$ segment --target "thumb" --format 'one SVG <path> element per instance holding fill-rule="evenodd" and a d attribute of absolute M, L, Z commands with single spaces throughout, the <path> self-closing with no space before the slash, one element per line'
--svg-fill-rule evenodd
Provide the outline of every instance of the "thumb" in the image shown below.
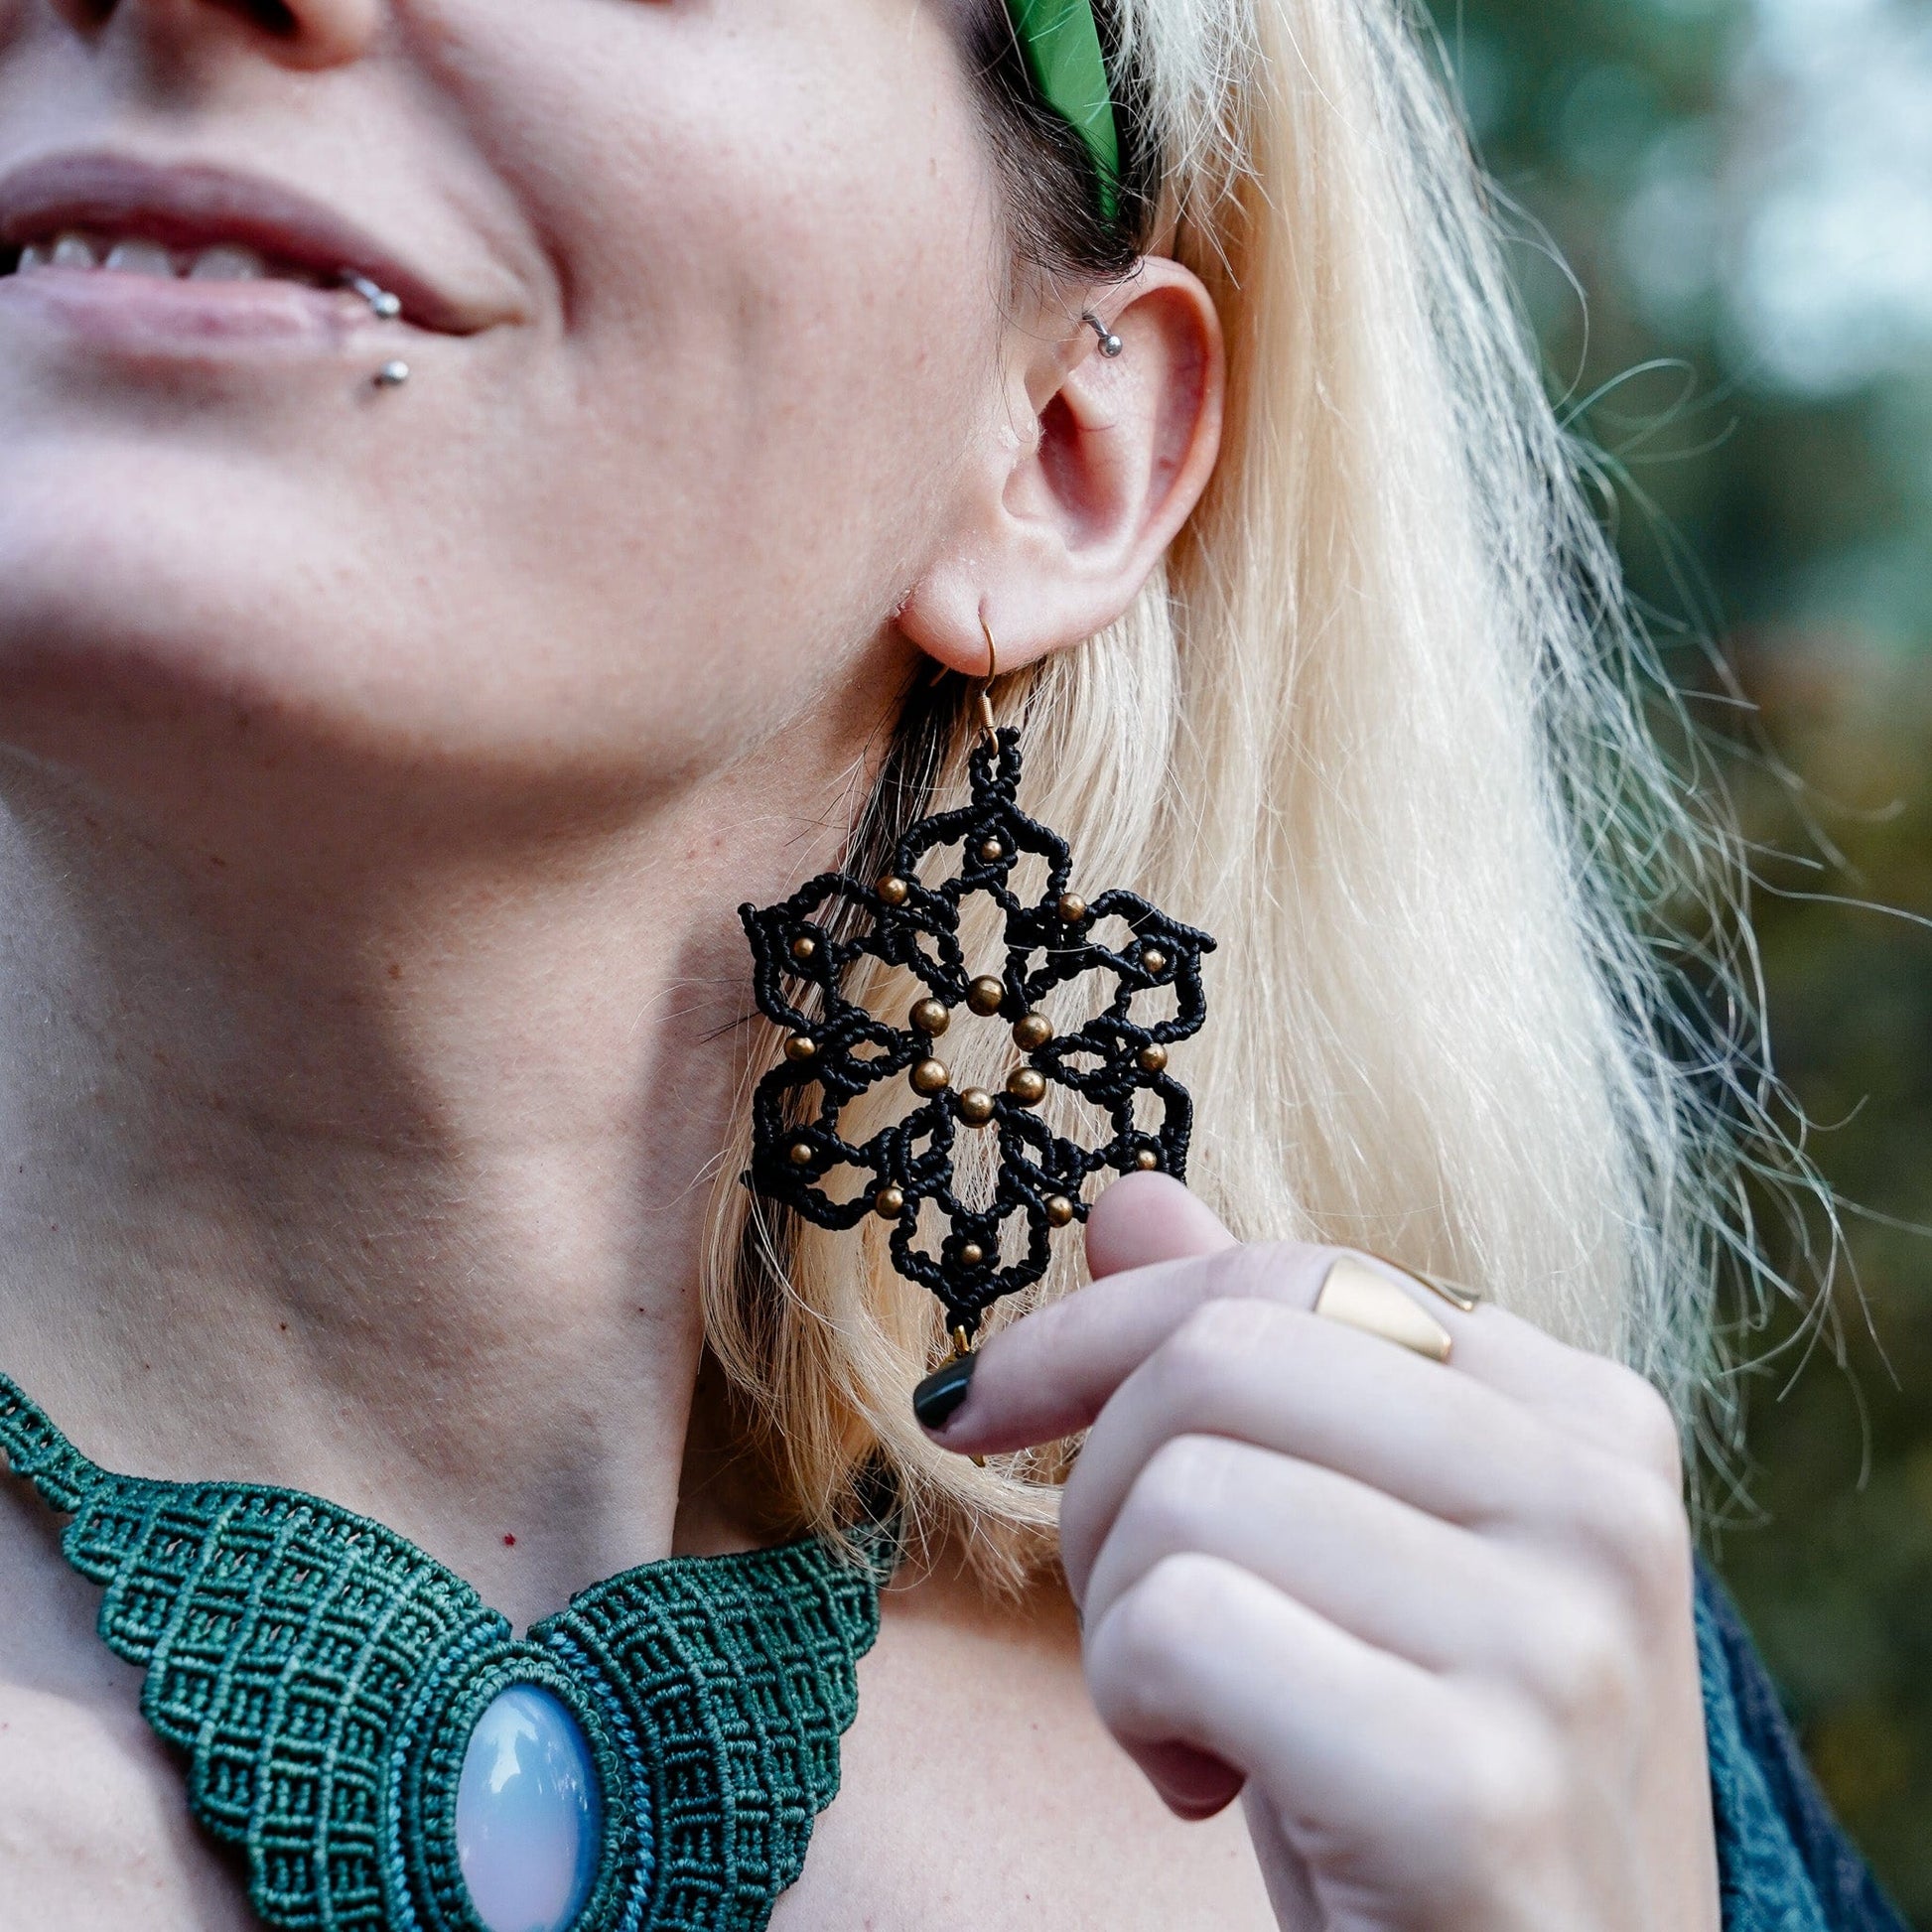
<path fill-rule="evenodd" d="M 1086 1252 L 1090 1274 L 1095 1280 L 1137 1268 L 1209 1254 L 1236 1245 L 1236 1239 L 1206 1204 L 1173 1176 L 1156 1173 L 1128 1174 L 1108 1189 L 1092 1207 L 1086 1228 Z"/>

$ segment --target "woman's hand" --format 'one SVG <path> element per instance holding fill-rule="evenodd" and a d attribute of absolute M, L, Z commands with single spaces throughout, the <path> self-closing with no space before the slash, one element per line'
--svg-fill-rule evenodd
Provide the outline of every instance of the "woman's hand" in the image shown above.
<path fill-rule="evenodd" d="M 989 1340 L 941 1442 L 961 1452 L 991 1453 L 1092 1430 L 1065 1494 L 1060 1538 L 1068 1581 L 1082 1611 L 1087 1678 L 1101 1717 L 1176 1813 L 1206 1817 L 1241 1792 L 1283 1928 L 1309 1932 L 1708 1932 L 1720 1915 L 1692 1606 L 1692 1557 L 1672 1416 L 1641 1379 L 1491 1308 L 1465 1314 L 1406 1284 L 1453 1338 L 1451 1367 L 1311 1312 L 1335 1251 L 1295 1245 L 1241 1246 L 1172 1179 L 1124 1180 L 1096 1206 L 1087 1238 L 1096 1286 Z"/>

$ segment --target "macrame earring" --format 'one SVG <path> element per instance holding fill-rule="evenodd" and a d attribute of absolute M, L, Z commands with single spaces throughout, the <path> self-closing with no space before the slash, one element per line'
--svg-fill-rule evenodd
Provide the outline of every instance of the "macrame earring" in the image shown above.
<path fill-rule="evenodd" d="M 1087 1181 L 1100 1172 L 1162 1171 L 1183 1178 L 1193 1114 L 1189 1094 L 1169 1072 L 1170 1048 L 1198 1032 L 1206 1015 L 1200 963 L 1216 942 L 1125 890 L 1079 895 L 1066 841 L 1019 810 L 1020 731 L 998 726 L 991 699 L 998 654 L 983 621 L 989 656 L 966 805 L 920 818 L 897 843 L 887 873 L 872 881 L 826 872 L 773 906 L 740 908 L 754 954 L 757 1005 L 785 1034 L 782 1057 L 759 1082 L 754 1098 L 754 1152 L 745 1184 L 824 1229 L 853 1229 L 872 1216 L 889 1224 L 893 1267 L 939 1299 L 958 1354 L 967 1353 L 989 1309 L 1046 1274 L 1053 1235 L 1088 1216 Z M 1007 1070 L 1001 1090 L 956 1084 L 941 1042 L 964 1020 L 1008 1029 Z M 849 971 L 867 958 L 912 973 L 923 988 L 899 1026 L 846 997 Z M 909 1110 L 857 1144 L 845 1136 L 841 1120 L 862 1096 L 902 1083 Z M 954 1168 L 965 1135 L 995 1136 L 992 1188 L 983 1198 L 964 1198 Z M 1001 940 L 986 958 L 967 958 L 961 911 L 976 895 L 991 899 L 1001 915 Z M 1081 1097 L 1086 1118 L 1111 1130 L 1077 1140 L 1053 1131 L 1038 1110 L 1055 1087 Z M 1090 976 L 1102 990 L 1095 1010 L 1069 1030 L 1040 1011 L 1053 990 Z M 1016 887 L 1020 871 L 1044 882 L 1023 897 Z"/>

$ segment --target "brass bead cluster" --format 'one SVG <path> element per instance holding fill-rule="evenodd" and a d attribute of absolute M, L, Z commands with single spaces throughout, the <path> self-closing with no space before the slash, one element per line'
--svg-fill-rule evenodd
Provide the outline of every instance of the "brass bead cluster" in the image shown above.
<path fill-rule="evenodd" d="M 1023 1064 L 1008 1075 L 1005 1091 L 1011 1100 L 1030 1109 L 1044 1102 L 1049 1082 L 1036 1067 Z M 912 1064 L 909 1083 L 921 1097 L 933 1098 L 950 1090 L 953 1075 L 945 1062 L 930 1054 Z M 913 1004 L 909 1017 L 912 1030 L 931 1040 L 945 1034 L 951 1025 L 951 1010 L 940 999 L 925 997 Z M 965 1125 L 980 1129 L 995 1120 L 999 1107 L 994 1095 L 981 1087 L 966 1087 L 957 1094 L 957 1115 Z M 981 1018 L 997 1016 L 1005 1004 L 1006 990 L 1001 979 L 985 974 L 968 982 L 966 1007 Z M 1055 1037 L 1052 1025 L 1042 1013 L 1029 1010 L 1012 1026 L 1012 1039 L 1022 1051 L 1035 1052 Z M 887 1184 L 874 1193 L 873 1208 L 880 1218 L 897 1223 L 904 1214 L 908 1196 L 898 1184 Z M 1046 1198 L 1042 1208 L 1049 1227 L 1062 1230 L 1077 1218 L 1076 1204 L 1064 1194 Z M 782 1051 L 793 1064 L 808 1064 L 819 1056 L 818 1042 L 802 1032 L 788 1036 Z M 1153 1075 L 1167 1069 L 1170 1053 L 1163 1043 L 1153 1040 L 1136 1051 L 1136 1063 L 1142 1071 Z M 902 904 L 910 892 L 904 881 L 891 876 L 879 882 L 879 897 L 890 904 Z M 786 1154 L 793 1167 L 808 1168 L 817 1157 L 809 1142 L 792 1142 Z M 1084 902 L 1067 894 L 1058 904 L 1062 918 L 1073 924 L 1087 916 Z M 1157 974 L 1165 970 L 1169 959 L 1160 947 L 1148 947 L 1142 954 L 1143 969 Z M 963 1265 L 976 1268 L 986 1259 L 980 1242 L 963 1243 L 958 1254 Z M 1134 1157 L 1134 1168 L 1144 1172 L 1159 1170 L 1161 1157 L 1151 1148 L 1141 1148 Z M 818 945 L 809 935 L 799 935 L 790 950 L 800 961 L 814 957 Z"/>
<path fill-rule="evenodd" d="M 931 1040 L 947 1033 L 952 1014 L 942 1001 L 927 996 L 914 1004 L 908 1016 L 912 1030 Z M 1006 1081 L 1006 1093 L 1021 1105 L 1034 1108 L 1045 1100 L 1047 1078 L 1033 1066 L 1015 1068 Z M 997 1015 L 1005 1003 L 1005 987 L 998 978 L 986 974 L 970 981 L 965 1001 L 970 1011 L 984 1018 Z M 946 1091 L 951 1082 L 950 1069 L 936 1057 L 928 1056 L 913 1064 L 909 1079 L 915 1091 L 928 1098 Z M 996 1118 L 997 1104 L 993 1095 L 978 1086 L 959 1091 L 958 1117 L 968 1126 L 983 1127 Z M 1012 1029 L 1015 1044 L 1031 1053 L 1053 1038 L 1052 1025 L 1040 1013 L 1029 1011 Z M 793 1057 L 809 1058 L 815 1046 Z"/>

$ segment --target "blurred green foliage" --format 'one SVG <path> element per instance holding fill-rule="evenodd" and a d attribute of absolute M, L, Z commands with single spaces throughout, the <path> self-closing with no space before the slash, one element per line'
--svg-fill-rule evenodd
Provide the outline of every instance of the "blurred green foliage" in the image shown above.
<path fill-rule="evenodd" d="M 1546 347 L 1554 394 L 1619 474 L 1615 517 L 1629 577 L 1682 683 L 1701 696 L 1704 722 L 1737 748 L 1729 767 L 1737 805 L 1761 856 L 1756 911 L 1777 1068 L 1811 1122 L 1810 1155 L 1849 1205 L 1828 1306 L 1784 1304 L 1736 1338 L 1748 1375 L 1749 1456 L 1741 1495 L 1714 1485 L 1711 1548 L 1750 1616 L 1827 1789 L 1906 1914 L 1932 1929 L 1932 1240 L 1909 1229 L 1932 1221 L 1932 4 L 1906 0 L 1437 0 L 1437 22 L 1485 159 L 1504 188 L 1522 298 Z M 1831 1250 L 1821 1221 L 1806 1236 L 1774 1220 L 1766 1234 L 1777 1267 L 1799 1286 Z M 1714 670 L 1701 639 L 1718 639 L 1727 673 Z"/>

